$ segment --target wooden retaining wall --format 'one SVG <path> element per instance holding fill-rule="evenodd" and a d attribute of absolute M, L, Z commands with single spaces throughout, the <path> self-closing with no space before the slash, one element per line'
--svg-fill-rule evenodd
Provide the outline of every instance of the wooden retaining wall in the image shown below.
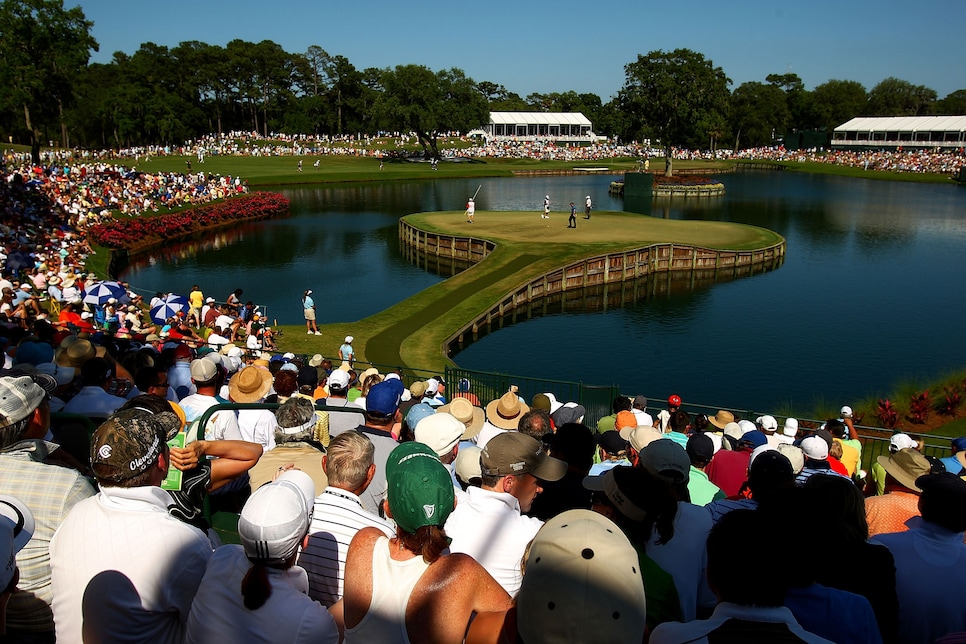
<path fill-rule="evenodd" d="M 769 247 L 745 251 L 718 250 L 684 245 L 660 244 L 583 259 L 541 275 L 518 286 L 448 338 L 443 346 L 463 341 L 465 333 L 475 333 L 534 301 L 572 290 L 633 280 L 662 272 L 673 273 L 687 272 L 705 278 L 721 275 L 725 277 L 744 277 L 776 268 L 784 261 L 786 246 L 784 240 Z M 496 248 L 494 242 L 469 237 L 445 235 L 420 230 L 401 219 L 399 225 L 400 241 L 412 251 L 451 257 L 477 263 Z"/>
<path fill-rule="evenodd" d="M 461 260 L 474 264 L 480 261 L 493 251 L 497 247 L 494 242 L 466 236 L 445 235 L 423 231 L 412 226 L 401 219 L 399 225 L 399 238 L 406 248 L 407 252 L 411 251 L 422 252 L 433 255 Z"/>

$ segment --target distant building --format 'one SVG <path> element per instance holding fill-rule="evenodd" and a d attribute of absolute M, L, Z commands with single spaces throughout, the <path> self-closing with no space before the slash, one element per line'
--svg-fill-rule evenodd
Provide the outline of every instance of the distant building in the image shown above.
<path fill-rule="evenodd" d="M 856 117 L 834 129 L 831 143 L 832 149 L 893 149 L 901 147 L 905 149 L 917 148 L 954 150 L 966 146 L 966 116 L 929 116 L 911 117 Z"/>
<path fill-rule="evenodd" d="M 577 142 L 588 143 L 597 141 L 597 137 L 592 130 L 592 123 L 582 113 L 506 112 L 490 112 L 489 123 L 481 129 L 483 135 L 487 140 L 550 141 L 566 143 Z"/>

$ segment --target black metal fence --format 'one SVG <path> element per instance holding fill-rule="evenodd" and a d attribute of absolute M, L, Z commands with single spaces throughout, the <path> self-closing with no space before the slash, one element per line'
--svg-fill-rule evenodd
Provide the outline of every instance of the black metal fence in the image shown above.
<path fill-rule="evenodd" d="M 601 386 L 584 384 L 579 382 L 545 379 L 491 372 L 476 371 L 457 367 L 446 367 L 445 376 L 450 397 L 461 391 L 475 395 L 483 407 L 488 402 L 499 398 L 513 387 L 517 387 L 517 392 L 528 404 L 537 393 L 551 393 L 562 403 L 575 402 L 583 406 L 586 410 L 584 423 L 591 427 L 595 427 L 598 420 L 602 417 L 610 414 L 613 400 L 620 393 L 617 385 Z"/>

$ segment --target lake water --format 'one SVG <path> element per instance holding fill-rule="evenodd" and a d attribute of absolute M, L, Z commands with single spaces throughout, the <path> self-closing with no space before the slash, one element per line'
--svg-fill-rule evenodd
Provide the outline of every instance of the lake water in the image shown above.
<path fill-rule="evenodd" d="M 742 222 L 772 229 L 787 237 L 786 262 L 775 271 L 709 287 L 683 290 L 604 312 L 546 315 L 504 327 L 469 345 L 453 358 L 463 367 L 601 384 L 619 383 L 623 391 L 662 398 L 673 392 L 694 403 L 735 408 L 775 409 L 789 402 L 804 407 L 824 400 L 835 407 L 889 390 L 895 383 L 930 379 L 966 364 L 966 351 L 960 337 L 966 310 L 961 284 L 966 248 L 966 189 L 954 186 L 881 182 L 785 172 L 724 174 L 727 195 L 713 200 L 655 202 L 651 216 Z M 291 218 L 246 224 L 199 243 L 180 244 L 135 262 L 124 275 L 137 289 L 187 292 L 194 283 L 221 301 L 235 288 L 244 288 L 243 298 L 263 305 L 280 324 L 301 324 L 301 291 L 314 289 L 320 323 L 355 320 L 375 313 L 443 279 L 409 264 L 398 251 L 397 218 L 415 211 L 460 210 L 481 183 L 478 210 L 540 209 L 545 193 L 559 212 L 590 193 L 597 208 L 621 210 L 623 202 L 606 194 L 612 176 L 592 176 L 440 181 L 281 190 L 292 200 Z"/>

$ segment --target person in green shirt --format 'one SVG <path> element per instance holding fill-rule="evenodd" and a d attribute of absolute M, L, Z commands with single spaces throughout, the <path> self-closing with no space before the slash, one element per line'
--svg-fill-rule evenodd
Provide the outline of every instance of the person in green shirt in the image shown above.
<path fill-rule="evenodd" d="M 703 433 L 695 433 L 687 440 L 686 451 L 691 462 L 690 475 L 688 481 L 688 488 L 691 503 L 700 506 L 704 506 L 713 501 L 726 498 L 725 494 L 720 488 L 710 481 L 704 471 L 714 454 L 714 444 L 711 438 Z"/>

